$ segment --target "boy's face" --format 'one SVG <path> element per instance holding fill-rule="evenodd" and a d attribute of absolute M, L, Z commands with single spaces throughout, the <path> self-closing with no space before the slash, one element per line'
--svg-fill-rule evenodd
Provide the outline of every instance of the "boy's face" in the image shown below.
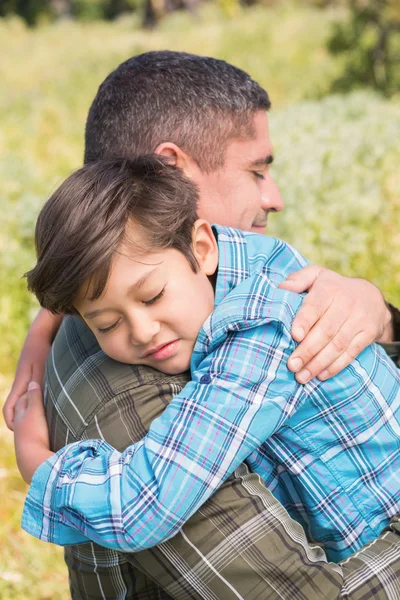
<path fill-rule="evenodd" d="M 225 154 L 224 166 L 210 173 L 202 172 L 193 161 L 190 166 L 189 174 L 199 187 L 200 196 L 198 213 L 200 217 L 210 222 L 264 234 L 269 213 L 282 211 L 284 205 L 279 190 L 270 173 L 270 163 L 272 159 L 273 150 L 269 135 L 268 121 L 267 114 L 263 111 L 259 111 L 254 114 L 253 123 L 255 134 L 253 138 L 245 140 L 234 140 L 228 144 Z"/>
<path fill-rule="evenodd" d="M 201 266 L 196 274 L 186 259 L 178 250 L 172 249 L 136 254 L 128 244 L 123 245 L 115 255 L 106 289 L 100 299 L 90 300 L 90 293 L 83 297 L 88 287 L 84 285 L 74 305 L 96 337 L 103 351 L 112 358 L 123 363 L 148 365 L 167 374 L 179 374 L 189 369 L 192 352 L 201 326 L 214 308 L 214 290 L 208 278 L 215 272 L 218 262 L 218 253 L 214 237 L 208 223 L 197 222 L 199 226 L 194 235 L 198 234 L 194 245 L 195 255 Z M 139 238 L 133 231 L 135 241 Z"/>

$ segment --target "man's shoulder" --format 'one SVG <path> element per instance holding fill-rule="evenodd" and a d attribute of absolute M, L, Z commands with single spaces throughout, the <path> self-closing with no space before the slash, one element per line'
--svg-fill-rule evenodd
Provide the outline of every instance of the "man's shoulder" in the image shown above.
<path fill-rule="evenodd" d="M 184 375 L 171 378 L 162 373 L 148 367 L 120 363 L 107 356 L 100 348 L 95 337 L 80 318 L 68 316 L 64 318 L 53 344 L 46 366 L 45 389 L 46 412 L 48 416 L 52 413 L 57 413 L 73 435 L 80 437 L 82 431 L 91 422 L 107 403 L 111 402 L 122 395 L 128 395 L 141 401 L 142 395 L 148 394 L 149 387 L 154 386 L 154 395 L 166 385 L 170 387 L 185 385 L 186 379 Z"/>

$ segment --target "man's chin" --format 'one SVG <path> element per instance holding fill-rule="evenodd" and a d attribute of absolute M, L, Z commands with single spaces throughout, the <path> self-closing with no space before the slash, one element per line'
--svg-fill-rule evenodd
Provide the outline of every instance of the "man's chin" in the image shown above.
<path fill-rule="evenodd" d="M 254 233 L 265 235 L 266 231 L 267 223 L 260 225 L 252 225 L 251 230 Z"/>

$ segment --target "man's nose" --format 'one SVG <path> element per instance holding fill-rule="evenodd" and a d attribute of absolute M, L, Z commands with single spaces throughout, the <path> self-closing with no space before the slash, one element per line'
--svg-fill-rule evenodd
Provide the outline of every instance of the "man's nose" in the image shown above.
<path fill-rule="evenodd" d="M 150 315 L 140 314 L 130 318 L 131 340 L 132 345 L 148 345 L 160 331 L 160 323 L 149 316 Z"/>
<path fill-rule="evenodd" d="M 264 211 L 278 212 L 282 211 L 284 207 L 284 203 L 279 189 L 277 185 L 271 175 L 267 174 L 262 184 L 261 193 L 261 206 Z"/>

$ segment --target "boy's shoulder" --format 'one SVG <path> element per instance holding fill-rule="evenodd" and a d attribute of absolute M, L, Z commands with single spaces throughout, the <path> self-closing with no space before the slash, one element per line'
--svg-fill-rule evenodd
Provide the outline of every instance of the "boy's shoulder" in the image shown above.
<path fill-rule="evenodd" d="M 219 255 L 219 269 L 217 281 L 214 311 L 204 324 L 198 339 L 209 348 L 219 344 L 229 333 L 252 329 L 259 326 L 274 321 L 286 330 L 289 339 L 292 321 L 303 300 L 304 294 L 298 294 L 280 289 L 278 285 L 291 273 L 307 265 L 307 261 L 293 248 L 280 239 L 218 226 L 215 230 L 218 239 Z"/>
<path fill-rule="evenodd" d="M 292 273 L 310 264 L 296 249 L 286 242 L 274 237 L 240 230 L 223 226 L 213 226 L 217 235 L 220 267 L 225 268 L 234 267 L 243 271 L 242 280 L 262 272 L 271 274 L 276 285 L 283 281 Z"/>

